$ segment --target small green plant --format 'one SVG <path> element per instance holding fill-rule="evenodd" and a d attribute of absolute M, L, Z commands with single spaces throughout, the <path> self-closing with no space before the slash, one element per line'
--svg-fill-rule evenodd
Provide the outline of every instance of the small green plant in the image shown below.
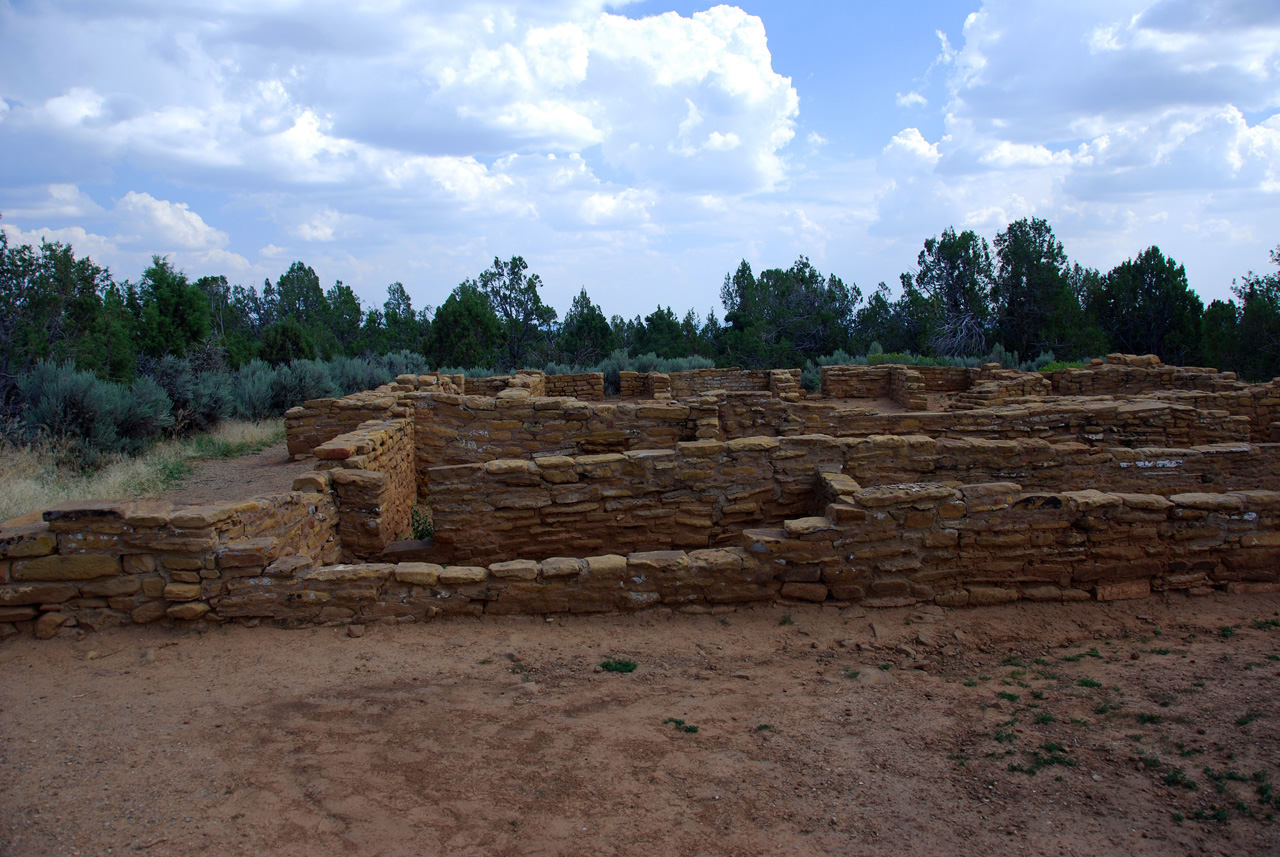
<path fill-rule="evenodd" d="M 1025 665 L 1019 657 L 1010 655 L 1002 661 L 1002 665 L 1014 667 L 1023 667 Z"/>
<path fill-rule="evenodd" d="M 1056 719 L 1053 715 L 1046 712 L 1037 713 L 1034 719 L 1034 722 L 1041 725 L 1055 723 Z"/>
<path fill-rule="evenodd" d="M 1186 776 L 1185 772 L 1180 768 L 1172 768 L 1165 773 L 1163 777 L 1163 781 L 1166 786 L 1173 787 L 1178 787 L 1193 791 L 1199 788 L 1198 783 Z"/>
<path fill-rule="evenodd" d="M 966 687 L 976 687 L 978 684 L 978 682 L 970 678 L 966 678 L 962 684 Z"/>
<path fill-rule="evenodd" d="M 1137 716 L 1138 723 L 1146 725 L 1150 724 L 1152 725 L 1161 723 L 1163 720 L 1162 716 L 1145 713 L 1139 713 Z"/>
<path fill-rule="evenodd" d="M 847 667 L 844 668 L 842 673 L 845 678 L 851 680 L 857 679 L 862 671 Z"/>
<path fill-rule="evenodd" d="M 1002 691 L 996 695 L 1000 698 L 1010 702 L 1016 702 L 1019 698 L 1018 694 Z"/>
<path fill-rule="evenodd" d="M 1280 620 L 1274 619 L 1267 619 L 1265 620 L 1255 620 L 1254 627 L 1259 630 L 1280 630 Z"/>
<path fill-rule="evenodd" d="M 1103 702 L 1095 706 L 1094 713 L 1100 715 L 1105 715 L 1119 710 L 1122 706 L 1118 704 L 1108 703 Z"/>
<path fill-rule="evenodd" d="M 754 731 L 758 733 L 763 732 L 772 732 L 777 731 L 773 725 L 766 723 L 761 723 L 755 727 Z"/>
<path fill-rule="evenodd" d="M 683 719 L 668 717 L 663 721 L 663 725 L 671 724 L 675 726 L 678 731 L 690 734 L 698 733 L 699 726 L 687 724 Z"/>
<path fill-rule="evenodd" d="M 1162 761 L 1157 757 L 1150 755 L 1139 755 L 1138 760 L 1144 767 L 1153 769 L 1162 767 Z"/>
<path fill-rule="evenodd" d="M 878 664 L 878 668 L 883 671 L 888 671 L 892 668 L 892 664 L 886 663 Z"/>
<path fill-rule="evenodd" d="M 1159 655 L 1169 655 L 1171 650 L 1167 648 L 1158 648 L 1153 650 L 1152 649 L 1152 653 Z"/>
<path fill-rule="evenodd" d="M 600 667 L 606 672 L 619 673 L 629 673 L 634 672 L 637 667 L 637 663 L 628 659 L 609 659 L 600 663 Z"/>
<path fill-rule="evenodd" d="M 1235 635 L 1235 629 L 1231 626 L 1221 626 L 1219 629 L 1219 636 L 1224 639 L 1228 639 Z"/>
<path fill-rule="evenodd" d="M 779 621 L 779 626 L 785 626 L 794 625 L 795 623 L 794 619 L 792 618 L 791 614 L 784 614 Z"/>
<path fill-rule="evenodd" d="M 1263 716 L 1258 712 L 1249 712 L 1236 719 L 1235 723 L 1239 726 L 1245 726 Z"/>
<path fill-rule="evenodd" d="M 1102 683 L 1096 680 L 1089 678 L 1082 678 L 1077 682 L 1078 686 L 1086 688 L 1097 688 L 1102 687 Z"/>
<path fill-rule="evenodd" d="M 427 507 L 417 503 L 410 510 L 410 532 L 413 540 L 428 540 L 434 535 L 434 528 L 430 511 Z"/>

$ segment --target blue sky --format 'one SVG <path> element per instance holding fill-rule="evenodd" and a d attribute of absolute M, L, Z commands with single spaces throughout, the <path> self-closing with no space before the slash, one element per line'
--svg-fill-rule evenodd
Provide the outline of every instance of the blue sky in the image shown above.
<path fill-rule="evenodd" d="M 381 304 L 388 282 L 402 281 L 417 307 L 440 305 L 451 289 L 499 256 L 523 255 L 545 282 L 544 298 L 562 312 L 581 286 L 610 314 L 646 314 L 657 305 L 718 311 L 719 283 L 745 257 L 755 268 L 788 266 L 799 254 L 867 292 L 911 269 L 923 240 L 950 225 L 993 237 L 1008 222 L 1027 215 L 1048 218 L 1074 261 L 1105 270 L 1154 243 L 1187 267 L 1192 286 L 1207 300 L 1227 297 L 1233 277 L 1269 269 L 1268 252 L 1280 242 L 1280 7 L 1278 0 L 993 0 L 868 3 L 743 2 L 736 5 L 585 0 L 437 2 L 249 0 L 0 0 L 0 224 L 12 242 L 67 241 L 123 278 L 137 279 L 153 252 L 167 255 L 190 275 L 219 274 L 246 285 L 277 277 L 296 259 L 314 266 L 326 287 L 340 278 L 370 304 Z"/>

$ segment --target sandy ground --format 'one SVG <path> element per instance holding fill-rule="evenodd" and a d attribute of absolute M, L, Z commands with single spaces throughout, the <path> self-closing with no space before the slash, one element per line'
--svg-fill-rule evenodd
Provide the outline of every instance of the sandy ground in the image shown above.
<path fill-rule="evenodd" d="M 23 637 L 0 643 L 0 854 L 210 855 L 873 854 L 1231 855 L 1280 853 L 1280 707 L 1280 595 L 1184 597 L 1115 604 L 1017 605 L 945 612 L 777 606 L 725 614 L 453 619 L 418 625 L 288 630 L 269 627 L 126 628 L 41 642 Z M 629 675 L 599 669 L 606 658 L 634 661 Z"/>
<path fill-rule="evenodd" d="M 311 458 L 294 461 L 287 455 L 286 442 L 282 441 L 255 454 L 229 459 L 207 459 L 193 462 L 193 472 L 178 485 L 163 495 L 162 499 L 178 503 L 200 504 L 226 500 L 236 501 L 290 491 L 295 478 L 315 469 L 315 460 Z"/>

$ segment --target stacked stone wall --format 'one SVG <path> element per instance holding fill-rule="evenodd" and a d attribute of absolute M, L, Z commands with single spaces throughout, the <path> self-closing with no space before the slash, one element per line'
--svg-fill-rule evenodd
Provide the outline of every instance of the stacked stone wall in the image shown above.
<path fill-rule="evenodd" d="M 1104 400 L 1053 400 L 989 409 L 884 414 L 869 408 L 855 408 L 823 402 L 786 403 L 756 394 L 727 394 L 720 407 L 720 425 L 727 439 L 748 436 L 790 436 L 812 434 L 852 437 L 882 434 L 925 434 L 935 437 L 958 437 L 1000 439 L 1035 438 L 1057 443 L 1078 441 L 1092 446 L 1183 447 L 1250 440 L 1250 418 L 1244 415 L 1233 416 L 1224 409 L 1202 409 L 1178 402 L 1152 399 L 1124 401 Z"/>
<path fill-rule="evenodd" d="M 419 489 L 424 497 L 430 488 L 430 470 L 436 466 L 479 463 L 502 458 L 529 458 L 535 455 L 571 455 L 612 453 L 633 450 L 674 448 L 679 442 L 719 438 L 717 402 L 709 398 L 679 402 L 599 403 L 553 398 L 519 400 L 470 396 L 420 394 L 410 399 L 414 411 Z"/>
<path fill-rule="evenodd" d="M 880 364 L 876 365 L 834 365 L 821 367 L 821 394 L 827 398 L 892 398 L 910 410 L 925 410 L 924 396 L 930 393 L 957 393 L 969 390 L 978 374 L 978 370 L 959 367 L 907 366 L 899 364 Z M 895 373 L 910 372 L 909 378 L 913 396 L 920 397 L 910 405 L 894 396 L 893 389 Z"/>
<path fill-rule="evenodd" d="M 584 400 L 598 401 L 605 398 L 604 376 L 601 372 L 555 375 L 545 376 L 545 395 L 549 397 L 568 397 Z"/>
<path fill-rule="evenodd" d="M 414 425 L 410 419 L 368 421 L 355 430 L 316 447 L 317 469 L 328 474 L 339 513 L 339 530 L 343 562 L 362 560 L 379 555 L 390 542 L 406 538 L 409 533 L 412 507 L 417 501 L 418 490 L 415 463 Z"/>
<path fill-rule="evenodd" d="M 1048 374 L 1054 394 L 1064 396 L 1127 395 L 1147 395 L 1159 391 L 1222 391 L 1243 387 L 1234 372 L 1220 372 L 1211 368 L 1170 366 L 1164 364 L 1154 355 L 1134 355 L 1112 354 L 1104 360 L 1094 360 L 1087 367 L 1062 369 Z"/>
<path fill-rule="evenodd" d="M 1030 491 L 1083 490 L 1100 485 L 1117 492 L 1169 495 L 1209 490 L 1217 492 L 1268 488 L 1280 484 L 1280 457 L 1274 448 L 1238 444 L 1187 449 L 1097 449 L 1078 444 L 1051 445 L 1043 441 L 936 440 L 925 436 L 886 436 L 841 439 L 813 436 L 790 438 L 754 438 L 681 444 L 677 449 L 594 456 L 496 460 L 483 464 L 433 468 L 429 476 L 436 533 L 433 551 L 415 556 L 445 563 L 484 563 L 520 557 L 538 559 L 558 555 L 584 556 L 607 549 L 625 551 L 715 547 L 735 543 L 744 528 L 779 525 L 787 518 L 808 514 L 824 503 L 819 482 L 824 474 L 842 473 L 866 487 L 929 481 L 951 486 L 979 482 L 1017 481 Z"/>
<path fill-rule="evenodd" d="M 201 506 L 182 506 L 157 502 L 67 502 L 44 512 L 40 521 L 0 528 L 0 630 L 31 627 L 41 636 L 50 636 L 65 625 L 97 629 L 128 623 L 144 624 L 163 619 L 195 620 L 224 605 L 232 616 L 249 579 L 338 561 L 337 510 L 329 494 L 297 491 L 239 502 Z"/>
<path fill-rule="evenodd" d="M 292 456 L 310 456 L 315 448 L 340 435 L 353 431 L 367 421 L 407 416 L 408 412 L 399 402 L 400 393 L 383 386 L 377 390 L 361 392 L 340 398 L 325 398 L 310 400 L 285 412 L 287 451 Z"/>

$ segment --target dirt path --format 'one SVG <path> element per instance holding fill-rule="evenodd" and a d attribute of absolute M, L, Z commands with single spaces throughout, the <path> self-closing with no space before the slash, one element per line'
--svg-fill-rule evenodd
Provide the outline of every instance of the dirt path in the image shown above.
<path fill-rule="evenodd" d="M 229 459 L 207 459 L 194 462 L 194 471 L 178 486 L 163 495 L 161 499 L 181 503 L 200 504 L 226 500 L 236 501 L 290 491 L 294 478 L 314 469 L 315 461 L 309 458 L 299 461 L 292 461 L 286 452 L 286 444 L 282 441 L 255 454 Z"/>
<path fill-rule="evenodd" d="M 41 642 L 23 638 L 0 643 L 0 853 L 7 855 L 140 853 L 150 855 L 920 854 L 1276 854 L 1280 849 L 1280 741 L 1280 595 L 1052 606 L 1025 604 L 941 613 L 770 607 L 715 617 L 653 613 L 631 616 L 443 620 L 424 625 L 372 626 L 356 639 L 345 629 L 210 628 L 207 632 L 131 628 Z M 608 657 L 637 662 L 630 675 L 599 670 Z"/>

